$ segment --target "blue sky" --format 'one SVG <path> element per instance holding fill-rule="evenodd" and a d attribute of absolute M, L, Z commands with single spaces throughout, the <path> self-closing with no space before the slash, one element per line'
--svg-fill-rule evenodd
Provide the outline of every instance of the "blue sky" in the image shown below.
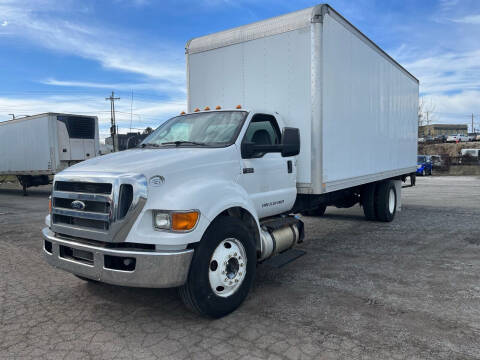
<path fill-rule="evenodd" d="M 0 121 L 12 118 L 7 114 L 26 115 L 48 111 L 93 114 L 99 115 L 102 137 L 108 135 L 109 105 L 104 99 L 113 90 L 121 99 L 117 104 L 117 119 L 121 132 L 128 131 L 131 121 L 133 129 L 156 125 L 186 108 L 184 45 L 188 39 L 315 5 L 318 1 L 298 0 L 199 0 L 195 1 L 177 0 L 0 0 Z M 435 122 L 471 123 L 471 113 L 475 114 L 476 127 L 480 127 L 480 0 L 354 0 L 331 0 L 331 5 L 420 79 L 422 94 Z"/>

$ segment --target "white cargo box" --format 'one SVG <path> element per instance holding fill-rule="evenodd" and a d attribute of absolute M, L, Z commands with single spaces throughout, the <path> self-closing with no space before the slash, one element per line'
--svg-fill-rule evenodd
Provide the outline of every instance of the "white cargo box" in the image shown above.
<path fill-rule="evenodd" d="M 191 40 L 186 46 L 187 66 L 188 110 L 219 105 L 225 108 L 233 108 L 238 104 L 247 109 L 259 109 L 279 114 L 286 126 L 299 127 L 301 132 L 301 150 L 297 162 L 297 185 L 300 193 L 321 194 L 416 171 L 418 90 L 418 80 L 328 5 L 318 6 L 259 22 Z"/>
<path fill-rule="evenodd" d="M 0 122 L 0 175 L 45 175 L 54 174 L 74 163 L 94 157 L 99 154 L 98 117 L 54 113 L 47 113 Z"/>

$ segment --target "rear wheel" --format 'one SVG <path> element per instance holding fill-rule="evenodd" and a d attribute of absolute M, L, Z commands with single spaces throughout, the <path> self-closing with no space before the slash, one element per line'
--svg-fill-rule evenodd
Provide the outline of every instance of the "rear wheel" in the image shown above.
<path fill-rule="evenodd" d="M 314 216 L 319 217 L 323 216 L 326 210 L 326 205 L 321 205 L 316 208 L 312 210 L 309 210 L 301 212 L 302 215 L 307 216 Z"/>
<path fill-rule="evenodd" d="M 195 250 L 187 281 L 179 290 L 182 300 L 189 309 L 202 315 L 217 318 L 223 317 L 238 308 L 247 296 L 254 281 L 256 269 L 256 252 L 254 239 L 239 219 L 227 217 L 223 217 L 214 221 L 204 235 L 199 245 Z"/>
<path fill-rule="evenodd" d="M 363 208 L 364 214 L 366 219 L 371 221 L 376 220 L 375 201 L 375 197 L 376 183 L 371 183 L 364 186 L 361 193 L 361 203 Z"/>
<path fill-rule="evenodd" d="M 391 222 L 395 216 L 397 204 L 397 195 L 394 183 L 391 181 L 385 181 L 378 184 L 375 195 L 375 209 L 378 220 L 385 222 Z"/>

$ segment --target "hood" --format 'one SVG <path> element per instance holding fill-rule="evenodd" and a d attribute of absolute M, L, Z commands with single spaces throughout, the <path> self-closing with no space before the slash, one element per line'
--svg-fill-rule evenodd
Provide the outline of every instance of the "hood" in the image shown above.
<path fill-rule="evenodd" d="M 171 172 L 181 170 L 187 168 L 192 168 L 208 164 L 214 164 L 220 161 L 231 159 L 234 145 L 226 148 L 203 148 L 199 147 L 193 148 L 159 148 L 133 149 L 96 157 L 82 162 L 70 167 L 61 173 L 76 172 L 100 172 L 123 173 L 136 173 L 148 175 L 151 172 L 155 172 L 161 169 Z"/>

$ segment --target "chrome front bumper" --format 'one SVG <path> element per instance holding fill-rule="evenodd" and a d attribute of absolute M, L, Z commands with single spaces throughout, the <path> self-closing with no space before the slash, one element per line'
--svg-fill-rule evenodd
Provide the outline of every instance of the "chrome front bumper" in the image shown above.
<path fill-rule="evenodd" d="M 162 288 L 174 287 L 182 285 L 186 282 L 193 253 L 193 249 L 160 252 L 123 249 L 111 249 L 93 245 L 76 242 L 72 240 L 58 237 L 48 228 L 44 228 L 42 232 L 43 242 L 43 252 L 48 263 L 53 266 L 77 275 L 107 283 L 117 285 L 137 287 Z M 131 266 L 128 270 L 120 270 L 125 259 Z"/>

